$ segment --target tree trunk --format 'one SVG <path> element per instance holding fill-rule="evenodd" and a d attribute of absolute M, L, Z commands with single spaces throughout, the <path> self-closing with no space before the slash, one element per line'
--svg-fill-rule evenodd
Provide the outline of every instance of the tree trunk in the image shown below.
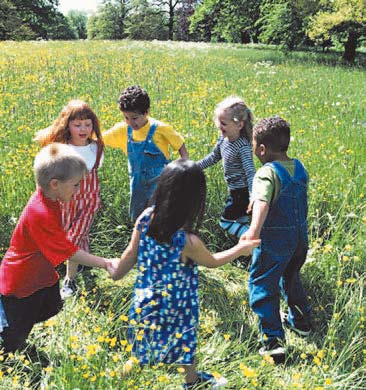
<path fill-rule="evenodd" d="M 174 24 L 174 8 L 171 6 L 170 5 L 169 12 L 168 29 L 168 38 L 169 40 L 173 40 Z"/>
<path fill-rule="evenodd" d="M 356 54 L 356 50 L 358 42 L 359 34 L 355 31 L 351 30 L 348 34 L 348 38 L 346 44 L 345 42 L 343 59 L 346 61 L 351 63 L 354 62 Z"/>

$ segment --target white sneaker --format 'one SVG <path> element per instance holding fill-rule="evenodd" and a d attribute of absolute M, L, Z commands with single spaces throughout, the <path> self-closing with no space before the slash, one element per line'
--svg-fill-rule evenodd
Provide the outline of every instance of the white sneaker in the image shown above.
<path fill-rule="evenodd" d="M 198 379 L 194 383 L 188 384 L 187 383 L 183 385 L 183 389 L 187 390 L 191 390 L 196 388 L 198 386 L 200 387 L 201 384 L 206 384 L 207 387 L 214 390 L 217 390 L 225 388 L 228 383 L 228 380 L 224 377 L 220 376 L 222 377 L 215 378 L 212 374 L 204 372 L 197 372 L 198 376 Z"/>
<path fill-rule="evenodd" d="M 63 282 L 62 288 L 60 290 L 60 294 L 62 299 L 66 299 L 74 295 L 75 295 L 78 290 L 78 288 L 75 280 L 73 279 L 65 278 Z"/>

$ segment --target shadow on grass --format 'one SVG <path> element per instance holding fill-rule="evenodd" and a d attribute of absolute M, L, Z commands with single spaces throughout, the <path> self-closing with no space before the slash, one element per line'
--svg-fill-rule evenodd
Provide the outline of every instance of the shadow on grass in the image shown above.
<path fill-rule="evenodd" d="M 361 69 L 366 67 L 366 53 L 361 52 L 357 52 L 355 60 L 353 63 L 348 62 L 343 59 L 343 52 L 334 50 L 322 51 L 312 48 L 297 49 L 290 51 L 282 49 L 277 46 L 261 45 L 254 45 L 250 46 L 244 45 L 236 45 L 238 49 L 246 50 L 251 49 L 259 52 L 263 51 L 263 56 L 262 61 L 269 61 L 276 64 L 291 62 L 299 64 L 303 64 L 305 63 L 329 66 L 335 66 L 347 68 Z M 257 55 L 256 57 L 256 63 L 258 60 Z"/>

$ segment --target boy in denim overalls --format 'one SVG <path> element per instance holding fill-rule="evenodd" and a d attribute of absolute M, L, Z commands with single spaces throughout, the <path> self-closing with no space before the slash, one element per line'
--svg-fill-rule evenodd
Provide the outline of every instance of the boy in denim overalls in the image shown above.
<path fill-rule="evenodd" d="M 276 363 L 284 361 L 285 355 L 285 336 L 283 325 L 288 327 L 300 335 L 305 336 L 310 335 L 310 306 L 300 279 L 299 272 L 305 261 L 308 247 L 307 224 L 307 194 L 308 174 L 299 160 L 288 158 L 287 151 L 290 139 L 290 128 L 286 121 L 278 117 L 272 117 L 261 120 L 253 129 L 253 149 L 255 154 L 264 165 L 259 169 L 254 177 L 252 195 L 252 220 L 249 230 L 243 235 L 241 239 L 250 239 L 261 238 L 261 243 L 259 247 L 254 249 L 251 263 L 249 279 L 249 299 L 251 308 L 258 315 L 262 347 L 259 351 L 260 355 L 269 354 Z M 288 313 L 284 315 L 281 322 L 280 309 L 280 292 L 288 305 Z"/>
<path fill-rule="evenodd" d="M 180 154 L 183 159 L 188 157 L 183 137 L 179 134 L 169 125 L 149 117 L 150 111 L 150 99 L 146 91 L 136 85 L 126 88 L 119 97 L 119 107 L 125 117 L 125 122 L 118 123 L 111 129 L 103 133 L 103 142 L 108 146 L 121 148 L 128 157 L 128 168 L 130 179 L 130 217 L 133 223 L 146 207 L 155 189 L 157 179 L 165 166 L 170 161 L 169 149 L 169 145 Z"/>

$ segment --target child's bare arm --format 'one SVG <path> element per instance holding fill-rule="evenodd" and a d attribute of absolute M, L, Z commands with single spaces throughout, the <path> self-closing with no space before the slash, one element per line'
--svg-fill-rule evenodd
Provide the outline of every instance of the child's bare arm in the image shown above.
<path fill-rule="evenodd" d="M 241 240 L 245 240 L 249 239 L 250 240 L 257 239 L 260 237 L 260 233 L 263 225 L 267 216 L 269 208 L 269 204 L 267 202 L 259 200 L 255 200 L 252 206 L 252 220 L 250 226 L 248 230 L 241 238 Z"/>
<path fill-rule="evenodd" d="M 178 151 L 181 157 L 181 158 L 188 159 L 188 153 L 184 142 L 181 147 Z"/>
<path fill-rule="evenodd" d="M 253 248 L 259 245 L 260 240 L 240 240 L 236 245 L 229 249 L 224 251 L 213 254 L 211 254 L 202 241 L 196 236 L 192 234 L 187 234 L 187 241 L 183 251 L 183 256 L 191 259 L 198 264 L 211 268 L 215 268 L 230 262 L 238 257 L 242 255 L 248 255 L 252 253 Z"/>
<path fill-rule="evenodd" d="M 137 259 L 138 249 L 140 237 L 140 231 L 135 227 L 132 234 L 130 241 L 128 245 L 115 266 L 114 271 L 108 270 L 113 280 L 118 280 L 125 276 L 133 267 L 136 263 Z"/>
<path fill-rule="evenodd" d="M 83 265 L 94 267 L 102 268 L 106 269 L 107 265 L 106 264 L 107 259 L 89 253 L 83 250 L 79 249 L 74 255 L 69 258 L 69 260 Z"/>

